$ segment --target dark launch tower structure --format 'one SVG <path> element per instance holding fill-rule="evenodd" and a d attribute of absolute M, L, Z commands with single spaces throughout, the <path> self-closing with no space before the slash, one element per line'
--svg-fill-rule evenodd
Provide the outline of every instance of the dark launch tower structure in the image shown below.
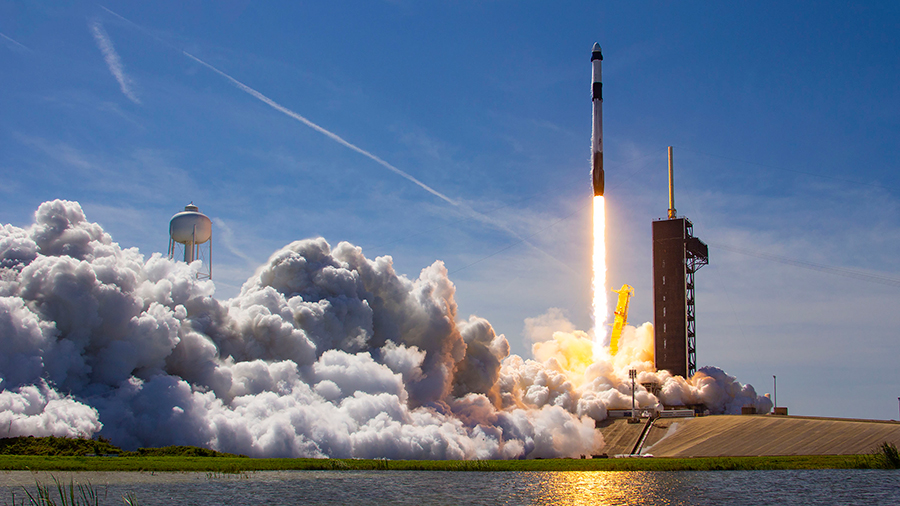
<path fill-rule="evenodd" d="M 672 374 L 688 378 L 696 372 L 695 275 L 697 270 L 708 263 L 708 246 L 693 234 L 693 225 L 686 217 L 677 217 L 674 205 L 673 170 L 673 149 L 669 146 L 669 207 L 667 219 L 654 221 L 652 225 L 655 346 L 655 364 L 657 370 L 668 370 Z"/>

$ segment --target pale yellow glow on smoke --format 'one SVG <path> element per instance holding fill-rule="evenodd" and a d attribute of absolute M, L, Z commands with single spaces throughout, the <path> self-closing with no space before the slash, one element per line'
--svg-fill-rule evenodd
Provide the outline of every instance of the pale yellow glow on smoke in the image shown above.
<path fill-rule="evenodd" d="M 532 351 L 535 360 L 557 371 L 564 373 L 573 386 L 580 389 L 590 383 L 593 378 L 604 376 L 614 385 L 627 383 L 630 369 L 654 372 L 653 346 L 653 325 L 649 322 L 637 327 L 626 325 L 620 338 L 620 347 L 616 356 L 610 356 L 608 347 L 603 344 L 598 345 L 588 333 L 580 330 L 555 332 L 551 339 L 533 344 Z"/>
<path fill-rule="evenodd" d="M 607 301 L 606 276 L 607 272 L 606 259 L 605 226 L 605 204 L 603 196 L 595 196 L 593 202 L 593 277 L 592 286 L 593 292 L 594 348 L 594 358 L 598 359 L 606 342 L 607 330 Z"/>

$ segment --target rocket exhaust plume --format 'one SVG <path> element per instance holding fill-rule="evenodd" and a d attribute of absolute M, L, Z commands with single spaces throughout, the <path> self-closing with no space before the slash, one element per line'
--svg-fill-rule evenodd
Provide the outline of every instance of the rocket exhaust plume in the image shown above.
<path fill-rule="evenodd" d="M 607 304 L 606 276 L 607 272 L 606 261 L 605 232 L 605 202 L 603 196 L 593 196 L 593 254 L 592 258 L 593 268 L 593 277 L 592 281 L 593 297 L 592 303 L 593 311 L 595 349 L 595 356 L 601 352 L 606 338 Z"/>
<path fill-rule="evenodd" d="M 345 242 L 332 247 L 322 237 L 296 241 L 275 252 L 229 301 L 215 300 L 213 281 L 196 279 L 196 266 L 155 254 L 146 259 L 136 248 L 121 248 L 99 224 L 90 222 L 77 202 L 59 200 L 42 203 L 29 227 L 0 224 L 0 414 L 0 425 L 9 435 L 104 436 L 129 450 L 142 446 L 193 445 L 258 457 L 303 457 L 421 459 L 482 459 L 571 457 L 603 451 L 603 441 L 594 421 L 606 419 L 608 409 L 631 407 L 628 369 L 639 370 L 639 382 L 655 381 L 662 387 L 658 397 L 640 387 L 636 397 L 641 409 L 704 403 L 712 413 L 739 413 L 743 405 L 754 405 L 761 414 L 771 409 L 771 401 L 716 368 L 703 368 L 691 380 L 653 371 L 652 324 L 624 328 L 616 356 L 594 359 L 595 343 L 584 331 L 554 332 L 533 345 L 534 360 L 509 354 L 509 342 L 483 318 L 458 316 L 454 286 L 439 260 L 411 278 L 395 272 L 390 256 L 368 259 L 362 249 Z M 553 328 L 575 328 L 556 319 Z"/>
<path fill-rule="evenodd" d="M 595 350 L 595 357 L 599 357 L 606 335 L 607 306 L 606 275 L 605 222 L 605 207 L 604 196 L 605 176 L 603 166 L 602 113 L 602 55 L 600 45 L 596 42 L 592 49 L 592 153 L 591 157 L 593 198 L 593 276 L 592 281 L 593 297 L 592 301 L 593 311 Z"/>

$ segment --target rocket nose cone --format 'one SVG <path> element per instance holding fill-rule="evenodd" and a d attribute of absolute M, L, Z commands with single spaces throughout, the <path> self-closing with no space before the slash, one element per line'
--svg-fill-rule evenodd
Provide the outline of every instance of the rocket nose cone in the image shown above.
<path fill-rule="evenodd" d="M 601 50 L 600 44 L 595 42 L 592 49 L 593 52 L 600 52 Z"/>
<path fill-rule="evenodd" d="M 599 43 L 595 43 L 592 50 L 592 56 L 591 61 L 597 60 L 601 60 L 603 59 L 600 46 Z"/>

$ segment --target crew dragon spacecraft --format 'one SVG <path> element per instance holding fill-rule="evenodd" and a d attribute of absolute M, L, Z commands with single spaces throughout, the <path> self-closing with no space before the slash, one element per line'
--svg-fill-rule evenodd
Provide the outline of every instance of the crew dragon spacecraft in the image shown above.
<path fill-rule="evenodd" d="M 592 100 L 593 104 L 592 157 L 592 183 L 594 196 L 603 196 L 604 190 L 603 150 L 602 127 L 602 79 L 601 72 L 602 56 L 600 44 L 595 43 L 592 50 L 591 63 L 592 61 Z"/>

